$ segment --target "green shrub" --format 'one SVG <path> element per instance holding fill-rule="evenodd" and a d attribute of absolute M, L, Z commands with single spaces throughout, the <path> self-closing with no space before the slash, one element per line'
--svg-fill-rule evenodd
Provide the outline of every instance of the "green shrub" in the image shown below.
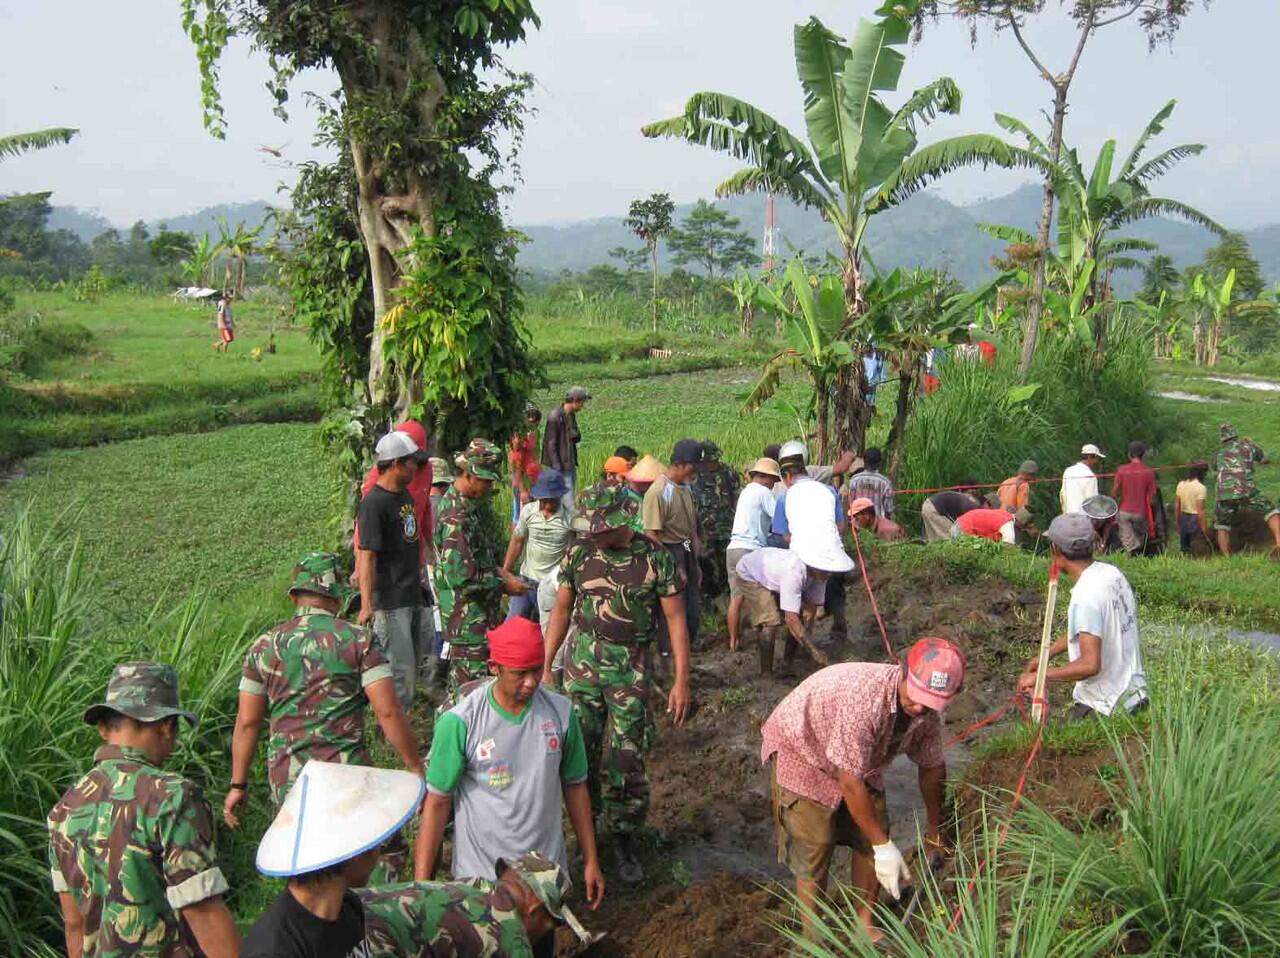
<path fill-rule="evenodd" d="M 1093 958 L 1114 954 L 1124 920 L 1109 914 L 1087 915 L 1080 910 L 1080 894 L 1087 878 L 1085 861 L 1058 863 L 1038 854 L 1013 879 L 1003 876 L 997 829 L 984 815 L 971 848 L 957 852 L 955 874 L 943 883 L 917 865 L 915 877 L 921 886 L 916 923 L 908 924 L 886 905 L 876 909 L 876 919 L 886 938 L 880 945 L 872 944 L 861 928 L 851 893 L 843 887 L 831 902 L 819 901 L 813 923 L 814 937 L 806 940 L 798 927 L 788 926 L 780 929 L 793 946 L 791 954 L 823 958 L 876 958 L 887 953 L 904 958 Z M 958 921 L 951 927 L 953 912 L 958 907 Z"/>
<path fill-rule="evenodd" d="M 1280 954 L 1280 884 L 1274 878 L 1274 864 L 1280 857 L 1280 809 L 1275 800 L 1275 787 L 1280 778 L 1280 711 L 1272 700 L 1256 702 L 1246 684 L 1234 681 L 1209 688 L 1194 680 L 1154 689 L 1150 737 L 1134 758 L 1114 739 L 1119 776 L 1106 784 L 1117 810 L 1118 832 L 1087 826 L 1079 833 L 1033 805 L 1021 814 L 1026 831 L 1010 843 L 1026 859 L 1050 853 L 1058 868 L 1086 865 L 1080 887 L 1097 901 L 1130 914 L 1131 924 L 1147 937 L 1153 954 L 1219 956 Z"/>

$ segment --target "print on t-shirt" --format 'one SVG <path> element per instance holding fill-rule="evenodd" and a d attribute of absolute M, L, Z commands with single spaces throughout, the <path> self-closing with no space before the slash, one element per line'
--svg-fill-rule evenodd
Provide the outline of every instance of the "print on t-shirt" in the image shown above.
<path fill-rule="evenodd" d="M 418 537 L 418 528 L 416 515 L 412 504 L 406 504 L 401 506 L 400 513 L 404 537 L 405 541 L 417 541 Z"/>

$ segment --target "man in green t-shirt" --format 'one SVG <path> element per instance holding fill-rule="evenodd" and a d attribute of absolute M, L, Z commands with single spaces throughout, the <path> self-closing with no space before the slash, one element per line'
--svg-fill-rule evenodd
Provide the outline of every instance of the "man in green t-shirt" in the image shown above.
<path fill-rule="evenodd" d="M 493 678 L 463 686 L 459 703 L 436 721 L 427 773 L 428 795 L 415 848 L 415 876 L 420 882 L 433 877 L 449 813 L 455 813 L 452 878 L 496 880 L 495 861 L 538 851 L 563 868 L 567 867 L 561 808 L 566 807 L 584 860 L 584 886 L 589 903 L 597 906 L 605 888 L 599 865 L 587 782 L 588 761 L 578 715 L 568 698 L 541 687 L 544 644 L 538 624 L 515 616 L 487 634 Z"/>

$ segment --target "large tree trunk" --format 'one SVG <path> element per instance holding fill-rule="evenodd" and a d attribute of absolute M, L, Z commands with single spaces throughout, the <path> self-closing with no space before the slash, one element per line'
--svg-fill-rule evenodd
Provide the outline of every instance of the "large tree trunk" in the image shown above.
<path fill-rule="evenodd" d="M 415 227 L 428 236 L 436 235 L 435 209 L 441 200 L 442 184 L 426 181 L 414 167 L 393 171 L 403 182 L 393 182 L 376 157 L 377 153 L 354 125 L 348 135 L 358 184 L 357 210 L 359 227 L 369 256 L 375 323 L 370 343 L 369 400 L 373 407 L 400 417 L 422 397 L 421 385 L 406 381 L 389 367 L 385 354 L 386 332 L 382 319 L 394 303 L 394 291 L 407 264 L 395 255 L 410 245 Z M 441 75 L 424 52 L 421 36 L 403 36 L 403 25 L 385 3 L 357 3 L 349 11 L 357 32 L 368 41 L 376 55 L 370 59 L 338 59 L 336 64 L 348 105 L 354 108 L 374 100 L 404 103 L 416 122 L 419 136 L 429 137 L 436 126 L 437 109 L 446 92 Z"/>
<path fill-rule="evenodd" d="M 817 426 L 816 447 L 812 459 L 813 463 L 825 463 L 829 461 L 830 410 L 831 406 L 830 384 L 826 377 L 814 382 Z"/>
<path fill-rule="evenodd" d="M 651 309 L 652 315 L 652 332 L 657 333 L 657 303 L 658 281 L 658 267 L 656 255 L 656 239 L 650 243 L 652 278 Z"/>
<path fill-rule="evenodd" d="M 887 444 L 889 448 L 888 459 L 888 475 L 891 481 L 896 483 L 905 443 L 905 431 L 916 389 L 921 358 L 909 354 L 903 356 L 900 368 L 899 385 L 893 422 L 890 431 Z"/>
<path fill-rule="evenodd" d="M 846 248 L 842 270 L 845 305 L 845 319 L 840 331 L 840 338 L 852 346 L 855 357 L 854 362 L 840 369 L 836 376 L 833 396 L 834 406 L 834 441 L 839 450 L 849 449 L 859 453 L 865 448 L 866 434 L 874 409 L 866 401 L 867 382 L 863 360 L 869 349 L 868 344 L 861 338 L 858 323 L 866 307 L 863 295 L 860 265 L 854 250 Z"/>
<path fill-rule="evenodd" d="M 1037 346 L 1041 316 L 1043 311 L 1047 261 L 1053 217 L 1055 194 L 1052 176 L 1046 176 L 1043 186 L 1042 210 L 1038 229 L 1036 258 L 1033 270 L 1032 287 L 1024 323 L 1024 334 L 1018 370 L 1019 377 L 1026 377 L 1031 367 Z M 1054 113 L 1049 147 L 1051 162 L 1055 167 L 1060 157 L 1067 106 L 1068 86 L 1059 80 L 1054 83 Z"/>

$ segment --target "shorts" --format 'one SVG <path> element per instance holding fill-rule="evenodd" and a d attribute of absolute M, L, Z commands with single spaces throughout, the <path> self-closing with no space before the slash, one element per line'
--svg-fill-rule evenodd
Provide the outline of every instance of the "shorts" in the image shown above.
<path fill-rule="evenodd" d="M 222 342 L 229 343 L 235 339 L 235 334 L 233 329 L 225 327 L 219 327 L 219 332 Z"/>
<path fill-rule="evenodd" d="M 741 583 L 741 593 L 743 600 L 743 612 L 748 626 L 752 628 L 767 628 L 780 626 L 783 620 L 777 597 L 773 592 L 754 582 L 744 579 Z"/>
<path fill-rule="evenodd" d="M 1145 514 L 1120 511 L 1117 516 L 1118 524 L 1118 532 L 1122 548 L 1128 553 L 1135 553 L 1145 549 L 1149 535 L 1149 527 L 1148 520 Z"/>
<path fill-rule="evenodd" d="M 856 854 L 869 856 L 873 854 L 870 842 L 853 821 L 843 800 L 836 808 L 830 808 L 796 794 L 777 783 L 775 763 L 771 768 L 771 804 L 775 828 L 778 861 L 789 869 L 796 879 L 815 882 L 821 886 L 826 886 L 831 858 L 836 846 L 851 847 Z M 868 785 L 878 823 L 887 835 L 890 825 L 884 791 Z"/>
<path fill-rule="evenodd" d="M 1255 489 L 1248 497 L 1233 499 L 1218 499 L 1215 505 L 1215 517 L 1214 529 L 1222 531 L 1231 531 L 1239 522 L 1239 512 L 1243 510 L 1252 510 L 1261 513 L 1266 521 L 1273 515 L 1280 514 L 1272 502 Z"/>
<path fill-rule="evenodd" d="M 736 573 L 736 567 L 741 558 L 755 550 L 735 547 L 726 550 L 726 566 L 728 575 L 729 593 L 732 599 L 743 595 L 742 587 L 745 581 Z"/>

